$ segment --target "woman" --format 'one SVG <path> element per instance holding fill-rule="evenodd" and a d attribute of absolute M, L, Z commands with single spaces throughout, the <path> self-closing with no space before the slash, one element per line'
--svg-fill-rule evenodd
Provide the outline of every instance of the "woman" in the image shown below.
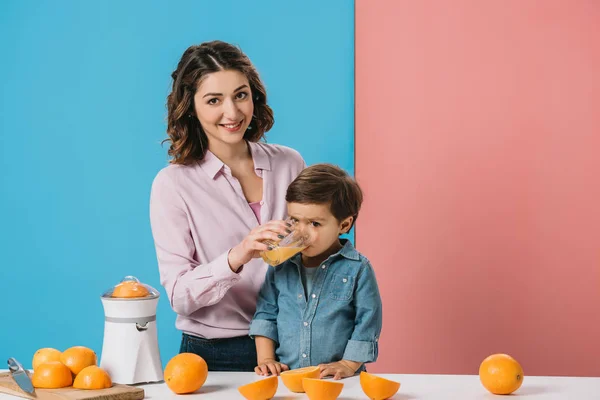
<path fill-rule="evenodd" d="M 258 255 L 269 247 L 262 242 L 267 239 L 277 240 L 290 231 L 283 220 L 286 215 L 285 193 L 288 185 L 306 165 L 299 153 L 287 147 L 258 142 L 274 123 L 272 110 L 267 104 L 266 92 L 257 72 L 247 56 L 236 47 L 218 40 L 187 48 L 172 75 L 173 85 L 167 100 L 170 165 L 159 171 L 152 185 L 150 208 L 151 226 L 156 248 L 161 281 L 173 309 L 177 314 L 176 327 L 183 332 L 180 352 L 192 352 L 204 357 L 211 371 L 253 371 L 257 361 L 254 341 L 248 336 L 249 324 L 255 311 L 257 295 L 268 267 Z"/>

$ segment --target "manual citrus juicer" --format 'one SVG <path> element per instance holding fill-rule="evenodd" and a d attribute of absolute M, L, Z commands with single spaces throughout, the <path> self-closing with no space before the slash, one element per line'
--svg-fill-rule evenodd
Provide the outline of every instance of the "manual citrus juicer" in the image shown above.
<path fill-rule="evenodd" d="M 103 293 L 101 297 L 105 315 L 105 326 L 100 365 L 110 376 L 113 382 L 123 384 L 130 384 L 158 382 L 163 380 L 163 373 L 157 337 L 156 316 L 156 311 L 159 298 L 159 292 L 151 286 L 142 283 L 136 278 L 132 276 L 126 276 L 121 282 Z"/>

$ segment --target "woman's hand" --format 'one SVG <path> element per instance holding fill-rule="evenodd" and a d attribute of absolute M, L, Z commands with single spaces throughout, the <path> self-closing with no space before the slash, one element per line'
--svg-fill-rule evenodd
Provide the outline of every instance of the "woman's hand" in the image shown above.
<path fill-rule="evenodd" d="M 245 237 L 243 241 L 231 249 L 228 255 L 228 261 L 232 271 L 237 272 L 241 267 L 252 259 L 260 257 L 260 252 L 270 250 L 269 246 L 263 242 L 266 240 L 270 240 L 274 242 L 278 242 L 291 232 L 291 225 L 285 221 L 279 220 L 274 220 L 266 223 L 255 228 Z"/>

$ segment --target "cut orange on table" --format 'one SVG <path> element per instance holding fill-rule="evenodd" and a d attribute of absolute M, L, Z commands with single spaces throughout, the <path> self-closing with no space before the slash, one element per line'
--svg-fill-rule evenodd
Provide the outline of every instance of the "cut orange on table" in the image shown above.
<path fill-rule="evenodd" d="M 60 361 L 69 368 L 74 375 L 77 375 L 80 371 L 86 367 L 93 365 L 97 365 L 97 357 L 94 351 L 89 348 L 82 346 L 75 346 L 66 350 L 61 354 Z"/>
<path fill-rule="evenodd" d="M 263 379 L 238 387 L 238 391 L 248 400 L 268 400 L 274 397 L 276 393 L 278 386 L 278 377 L 276 375 Z"/>
<path fill-rule="evenodd" d="M 110 377 L 107 372 L 97 366 L 88 366 L 81 370 L 77 375 L 73 383 L 73 387 L 79 389 L 85 389 L 90 390 L 103 389 L 112 387 L 112 382 Z"/>
<path fill-rule="evenodd" d="M 302 382 L 303 378 L 319 378 L 320 374 L 320 368 L 317 366 L 311 366 L 309 367 L 300 368 L 287 371 L 283 371 L 280 375 L 283 382 L 286 387 L 291 391 L 297 393 L 304 393 L 304 390 Z"/>
<path fill-rule="evenodd" d="M 482 384 L 490 393 L 504 395 L 509 394 L 519 389 L 523 382 L 524 376 L 522 366 L 513 358 L 506 354 L 493 354 L 482 361 L 479 370 L 479 376 Z"/>
<path fill-rule="evenodd" d="M 302 382 L 306 394 L 310 400 L 334 400 L 338 398 L 342 391 L 344 385 L 343 383 L 330 380 L 325 380 L 308 378 L 304 378 Z"/>
<path fill-rule="evenodd" d="M 191 393 L 201 388 L 207 379 L 208 371 L 207 363 L 201 356 L 191 353 L 180 353 L 172 358 L 167 364 L 164 371 L 164 380 L 166 384 L 174 393 L 179 394 Z"/>
<path fill-rule="evenodd" d="M 58 361 L 60 362 L 60 358 L 62 353 L 58 350 L 53 348 L 42 348 L 37 350 L 33 357 L 32 362 L 32 367 L 34 370 L 38 368 L 38 366 L 42 364 L 47 362 Z"/>
<path fill-rule="evenodd" d="M 40 365 L 34 371 L 32 378 L 32 384 L 35 388 L 56 389 L 70 386 L 73 382 L 72 374 L 70 369 L 62 363 L 57 361 L 51 361 Z"/>
<path fill-rule="evenodd" d="M 363 392 L 372 400 L 383 400 L 392 397 L 400 389 L 400 383 L 383 378 L 363 371 L 360 375 L 360 382 Z"/>

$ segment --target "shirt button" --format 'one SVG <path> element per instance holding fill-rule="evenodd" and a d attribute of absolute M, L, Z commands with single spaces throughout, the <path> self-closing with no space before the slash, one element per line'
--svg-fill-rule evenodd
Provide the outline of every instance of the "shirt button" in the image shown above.
<path fill-rule="evenodd" d="M 260 205 L 264 205 L 264 201 L 260 201 Z"/>
<path fill-rule="evenodd" d="M 323 264 L 322 269 L 326 269 L 326 265 L 324 265 Z"/>
<path fill-rule="evenodd" d="M 303 323 L 305 327 L 308 326 L 308 322 L 305 322 Z"/>
<path fill-rule="evenodd" d="M 316 294 L 312 294 L 312 297 L 313 299 L 317 297 Z"/>
<path fill-rule="evenodd" d="M 299 293 L 298 298 L 302 298 L 302 294 L 300 294 Z"/>
<path fill-rule="evenodd" d="M 306 358 L 307 356 L 304 352 L 302 355 L 303 358 Z"/>
<path fill-rule="evenodd" d="M 342 281 L 345 283 L 347 282 L 347 279 L 345 278 L 344 277 Z"/>

